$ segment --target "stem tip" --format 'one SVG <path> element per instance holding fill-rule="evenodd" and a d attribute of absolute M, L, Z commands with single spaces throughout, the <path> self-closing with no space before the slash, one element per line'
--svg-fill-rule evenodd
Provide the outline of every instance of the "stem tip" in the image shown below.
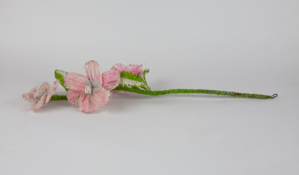
<path fill-rule="evenodd" d="M 275 98 L 279 95 L 276 93 L 271 96 L 274 98 Z"/>

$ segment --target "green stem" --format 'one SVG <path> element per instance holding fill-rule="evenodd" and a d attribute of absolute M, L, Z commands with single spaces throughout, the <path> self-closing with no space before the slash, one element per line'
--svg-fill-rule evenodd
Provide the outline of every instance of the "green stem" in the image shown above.
<path fill-rule="evenodd" d="M 267 95 L 257 94 L 241 93 L 237 92 L 221 91 L 217 90 L 197 89 L 173 89 L 157 91 L 151 91 L 138 89 L 134 89 L 127 87 L 119 85 L 119 86 L 114 89 L 114 90 L 121 91 L 130 92 L 147 95 L 154 96 L 172 94 L 186 94 L 190 93 L 201 94 L 209 94 L 222 95 L 238 97 L 250 98 L 265 99 L 271 99 L 275 98 L 277 94 L 271 95 L 273 96 Z"/>
<path fill-rule="evenodd" d="M 130 92 L 140 94 L 154 96 L 172 94 L 206 94 L 223 95 L 237 97 L 249 98 L 264 99 L 273 99 L 278 95 L 276 94 L 271 95 L 273 96 L 268 95 L 256 94 L 243 93 L 226 91 L 213 90 L 203 89 L 174 89 L 155 91 L 145 90 L 134 88 L 127 87 L 125 86 L 119 85 L 114 89 L 112 90 Z M 67 96 L 63 95 L 53 95 L 50 101 L 54 101 L 67 100 Z"/>
<path fill-rule="evenodd" d="M 53 95 L 50 100 L 51 101 L 60 101 L 67 100 L 67 96 L 65 95 Z"/>

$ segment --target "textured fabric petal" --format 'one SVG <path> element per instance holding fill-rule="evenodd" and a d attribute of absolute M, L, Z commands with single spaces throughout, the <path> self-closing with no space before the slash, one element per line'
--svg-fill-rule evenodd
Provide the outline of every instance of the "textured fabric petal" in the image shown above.
<path fill-rule="evenodd" d="M 39 99 L 37 100 L 41 99 L 41 97 L 49 91 L 50 86 L 48 82 L 44 82 L 39 88 L 39 91 L 38 89 L 34 95 L 34 98 Z"/>
<path fill-rule="evenodd" d="M 23 94 L 23 99 L 29 102 L 38 102 L 39 99 L 34 98 L 34 94 L 38 91 L 40 87 L 38 86 L 35 87 L 28 93 Z"/>
<path fill-rule="evenodd" d="M 137 75 L 141 74 L 143 71 L 141 63 L 140 65 L 135 65 L 129 64 L 131 65 L 127 66 L 126 71 L 129 72 L 130 72 Z"/>
<path fill-rule="evenodd" d="M 92 84 L 96 86 L 97 85 L 102 85 L 102 76 L 101 71 L 99 65 L 96 61 L 92 60 L 88 62 L 85 65 L 85 70 L 88 78 L 92 83 Z"/>
<path fill-rule="evenodd" d="M 22 95 L 23 99 L 29 102 L 37 102 L 38 100 L 33 97 L 35 96 L 30 93 L 26 93 Z"/>
<path fill-rule="evenodd" d="M 108 103 L 109 99 L 109 95 L 110 95 L 109 91 L 100 86 L 98 86 L 94 88 L 92 95 L 86 94 L 82 95 L 79 99 L 79 106 L 81 111 L 85 113 L 91 113 L 95 111 L 98 107 L 102 107 L 106 105 Z"/>
<path fill-rule="evenodd" d="M 85 82 L 87 79 L 87 77 L 83 75 L 76 73 L 68 73 L 65 78 L 64 83 L 65 81 L 65 86 L 66 88 L 75 90 L 82 91 L 84 92 L 85 88 Z"/>
<path fill-rule="evenodd" d="M 117 70 L 113 69 L 107 71 L 102 74 L 102 86 L 106 89 L 111 90 L 109 89 L 113 89 L 117 86 L 118 86 L 120 79 L 120 74 Z"/>
<path fill-rule="evenodd" d="M 32 110 L 36 110 L 40 109 L 43 105 L 46 99 L 47 95 L 45 93 L 33 108 L 30 109 Z"/>
<path fill-rule="evenodd" d="M 67 93 L 67 98 L 68 100 L 71 104 L 72 105 L 75 107 L 79 107 L 79 100 L 82 95 L 84 95 L 84 92 L 80 91 L 78 91 L 70 89 Z"/>
<path fill-rule="evenodd" d="M 45 103 L 46 104 L 49 102 L 52 96 L 57 89 L 59 85 L 60 80 L 56 80 L 50 88 L 48 92 L 48 93 Z"/>
<path fill-rule="evenodd" d="M 125 71 L 127 67 L 126 65 L 125 67 L 125 65 L 121 63 L 118 63 L 114 65 L 111 69 L 115 69 L 119 72 Z"/>
<path fill-rule="evenodd" d="M 82 95 L 79 99 L 79 103 L 80 111 L 84 112 L 85 113 L 91 113 L 95 111 L 98 107 L 96 103 L 94 103 L 98 101 L 98 100 L 96 96 L 87 94 Z"/>
<path fill-rule="evenodd" d="M 106 106 L 107 102 L 108 103 L 110 95 L 110 91 L 103 88 L 104 87 L 98 86 L 94 89 L 94 97 L 95 95 L 94 101 L 97 105 L 98 107 L 102 107 Z"/>
<path fill-rule="evenodd" d="M 37 86 L 33 88 L 29 93 L 33 95 L 40 89 L 40 86 Z"/>

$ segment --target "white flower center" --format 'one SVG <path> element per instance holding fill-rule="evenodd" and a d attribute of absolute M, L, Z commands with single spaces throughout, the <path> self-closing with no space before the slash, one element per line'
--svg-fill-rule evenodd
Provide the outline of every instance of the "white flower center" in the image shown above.
<path fill-rule="evenodd" d="M 91 94 L 91 86 L 85 86 L 85 93 L 87 94 Z"/>

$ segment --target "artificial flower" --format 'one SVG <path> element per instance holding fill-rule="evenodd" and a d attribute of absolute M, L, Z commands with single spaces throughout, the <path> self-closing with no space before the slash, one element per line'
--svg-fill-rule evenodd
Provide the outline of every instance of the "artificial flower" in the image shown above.
<path fill-rule="evenodd" d="M 82 112 L 87 113 L 91 113 L 95 111 L 99 107 L 103 107 L 108 103 L 110 94 L 110 90 L 115 88 L 119 84 L 120 78 L 120 73 L 116 69 L 112 69 L 107 71 L 102 74 L 99 65 L 96 61 L 92 60 L 85 64 L 85 69 L 87 76 L 82 75 L 77 73 L 67 73 L 64 80 L 65 87 L 69 89 L 67 93 L 67 97 L 69 102 L 75 107 L 79 107 Z"/>
<path fill-rule="evenodd" d="M 50 100 L 52 96 L 56 90 L 59 84 L 59 80 L 56 80 L 50 88 L 50 84 L 47 82 L 45 82 L 40 86 L 35 87 L 28 93 L 23 94 L 23 99 L 30 102 L 33 102 L 38 103 L 30 110 L 37 110 L 41 108 L 42 106 L 47 104 Z"/>

